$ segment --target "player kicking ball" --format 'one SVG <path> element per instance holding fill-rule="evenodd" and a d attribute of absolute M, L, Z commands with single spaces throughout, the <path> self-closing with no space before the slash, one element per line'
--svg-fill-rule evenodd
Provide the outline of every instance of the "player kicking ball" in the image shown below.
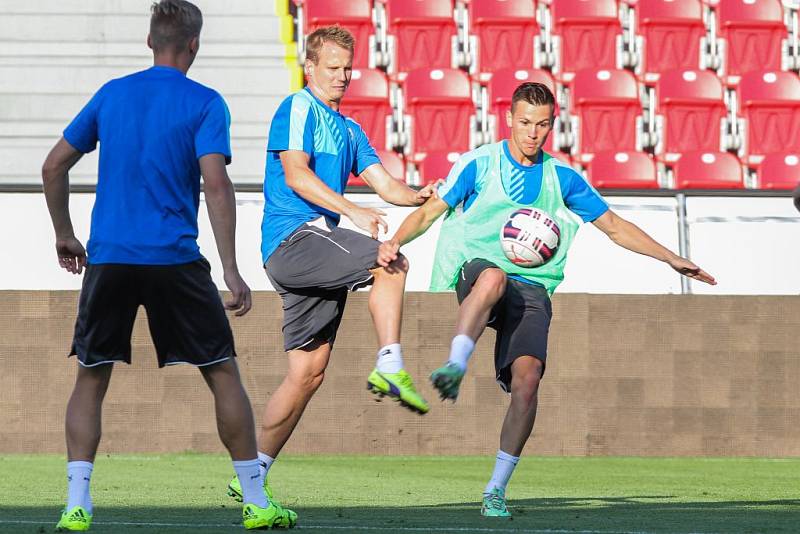
<path fill-rule="evenodd" d="M 665 262 L 680 274 L 710 284 L 716 283 L 713 277 L 688 260 L 674 254 L 630 222 L 616 215 L 580 174 L 541 150 L 553 126 L 555 98 L 546 85 L 525 82 L 515 90 L 507 119 L 512 138 L 467 152 L 457 161 L 437 195 L 408 216 L 393 237 L 380 246 L 377 263 L 387 265 L 397 257 L 400 247 L 425 232 L 439 216 L 447 212 L 438 241 L 430 290 L 435 291 L 455 290 L 460 306 L 448 361 L 429 377 L 442 398 L 455 401 L 476 342 L 488 324 L 496 330 L 495 366 L 498 383 L 512 398 L 503 423 L 494 471 L 484 490 L 481 514 L 488 517 L 511 518 L 506 501 L 506 487 L 533 428 L 537 407 L 537 396 L 547 357 L 547 338 L 552 314 L 550 296 L 562 280 L 569 248 L 581 222 L 592 222 L 620 246 Z"/>

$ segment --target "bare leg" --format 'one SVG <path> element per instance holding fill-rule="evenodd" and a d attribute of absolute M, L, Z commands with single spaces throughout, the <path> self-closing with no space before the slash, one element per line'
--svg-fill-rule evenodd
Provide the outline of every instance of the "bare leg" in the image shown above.
<path fill-rule="evenodd" d="M 259 439 L 259 450 L 275 458 L 288 440 L 310 400 L 323 381 L 331 350 L 329 342 L 315 342 L 301 349 L 293 350 L 288 352 L 289 362 L 287 376 L 269 400 L 264 412 Z"/>
<path fill-rule="evenodd" d="M 409 266 L 407 260 L 403 255 L 399 255 L 397 259 L 386 268 L 381 267 L 371 270 L 374 277 L 374 282 L 369 297 L 369 309 L 372 316 L 380 348 L 400 341 L 403 301 L 406 278 Z"/>
<path fill-rule="evenodd" d="M 516 359 L 512 364 L 511 402 L 502 426 L 500 442 L 500 449 L 513 456 L 519 457 L 532 431 L 534 425 L 538 401 L 538 390 L 543 370 L 543 365 L 541 361 L 531 356 L 523 356 Z"/>
<path fill-rule="evenodd" d="M 491 311 L 494 306 L 504 295 L 506 286 L 506 274 L 498 268 L 490 268 L 483 271 L 479 276 L 468 295 L 460 305 L 456 327 L 456 335 L 466 335 L 476 342 L 482 334 L 490 318 Z"/>
<path fill-rule="evenodd" d="M 216 417 L 219 436 L 234 461 L 250 460 L 257 457 L 254 422 L 251 405 L 243 386 L 241 380 L 235 360 L 232 358 L 222 362 L 200 368 L 202 375 L 210 388 L 215 400 Z"/>
<path fill-rule="evenodd" d="M 87 368 L 79 365 L 75 385 L 67 407 L 65 420 L 66 440 L 69 461 L 77 461 L 94 462 L 95 457 L 101 436 L 101 425 L 102 403 L 108 387 L 114 364 L 109 363 Z"/>

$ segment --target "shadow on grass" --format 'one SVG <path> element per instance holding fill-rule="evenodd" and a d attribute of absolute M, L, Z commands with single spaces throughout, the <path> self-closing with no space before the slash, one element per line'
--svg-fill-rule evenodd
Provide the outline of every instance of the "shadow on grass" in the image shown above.
<path fill-rule="evenodd" d="M 683 534 L 696 533 L 795 533 L 800 531 L 800 499 L 685 502 L 674 502 L 675 495 L 561 498 L 511 500 L 510 505 L 514 514 L 514 520 L 496 520 L 483 518 L 479 515 L 479 503 L 450 503 L 432 506 L 295 507 L 300 516 L 299 530 L 320 533 L 367 532 L 394 533 L 425 532 L 481 532 L 490 531 L 509 532 L 659 533 Z M 231 505 L 214 507 L 192 508 L 167 506 L 155 508 L 129 507 L 106 507 L 97 510 L 91 532 L 121 533 L 158 533 L 177 534 L 193 532 L 242 532 L 239 508 Z M 58 510 L 39 507 L 7 507 L 0 507 L 0 533 L 37 533 L 52 532 L 58 516 Z"/>

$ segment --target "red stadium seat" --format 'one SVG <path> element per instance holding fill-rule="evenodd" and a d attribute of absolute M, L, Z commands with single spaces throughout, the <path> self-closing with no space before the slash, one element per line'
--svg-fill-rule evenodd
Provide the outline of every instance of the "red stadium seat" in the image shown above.
<path fill-rule="evenodd" d="M 381 71 L 369 69 L 354 69 L 350 85 L 340 107 L 340 112 L 359 123 L 373 146 L 377 149 L 387 148 L 387 131 L 389 127 L 386 119 L 391 117 L 392 111 L 389 98 L 389 85 L 385 75 Z"/>
<path fill-rule="evenodd" d="M 349 30 L 355 38 L 355 51 L 353 61 L 354 67 L 361 67 L 365 68 L 369 66 L 370 38 L 374 36 L 375 30 L 372 19 L 372 0 L 299 0 L 295 0 L 304 10 L 303 18 L 305 23 L 303 30 L 305 36 L 320 27 L 337 24 Z"/>
<path fill-rule="evenodd" d="M 761 189 L 774 190 L 792 190 L 800 185 L 800 158 L 797 153 L 783 153 L 767 154 L 757 168 L 758 186 Z"/>
<path fill-rule="evenodd" d="M 418 69 L 409 73 L 403 86 L 406 112 L 410 118 L 410 144 L 405 152 L 415 154 L 425 152 L 465 152 L 471 148 L 472 141 L 471 137 L 475 127 L 475 107 L 472 99 L 470 78 L 462 71 L 450 69 Z"/>
<path fill-rule="evenodd" d="M 557 66 L 554 70 L 559 73 L 570 73 L 589 68 L 617 68 L 617 58 L 618 40 L 621 36 L 621 25 L 618 15 L 617 0 L 552 0 L 550 9 L 553 17 L 553 32 L 558 38 Z"/>
<path fill-rule="evenodd" d="M 456 152 L 431 152 L 419 155 L 417 159 L 418 183 L 412 185 L 424 186 L 441 179 L 446 179 L 453 165 L 457 160 L 460 154 Z"/>
<path fill-rule="evenodd" d="M 686 152 L 674 163 L 673 170 L 674 184 L 677 189 L 740 189 L 744 188 L 742 167 L 738 158 L 729 152 Z"/>
<path fill-rule="evenodd" d="M 783 11 L 780 0 L 720 0 L 716 8 L 720 37 L 726 41 L 726 51 L 724 65 L 724 74 L 728 76 L 739 76 L 747 72 L 759 70 L 777 70 L 781 69 L 782 40 L 786 39 L 787 30 L 783 20 Z"/>
<path fill-rule="evenodd" d="M 657 108 L 661 125 L 661 140 L 656 152 L 660 154 L 666 153 L 666 159 L 671 159 L 671 154 L 689 151 L 717 151 L 721 149 L 721 124 L 726 115 L 723 86 L 718 77 L 711 71 L 681 70 L 665 71 L 660 77 L 656 87 Z"/>
<path fill-rule="evenodd" d="M 612 152 L 597 153 L 587 165 L 587 172 L 590 183 L 598 188 L 645 189 L 655 189 L 659 188 L 655 163 L 645 152 Z"/>
<path fill-rule="evenodd" d="M 494 140 L 506 139 L 510 137 L 510 129 L 507 124 L 506 113 L 510 108 L 513 93 L 518 86 L 525 82 L 538 82 L 544 84 L 555 94 L 556 89 L 554 80 L 547 71 L 536 69 L 527 70 L 523 69 L 504 69 L 492 74 L 487 86 L 489 111 L 493 125 Z M 556 133 L 552 133 L 543 148 L 548 152 L 553 151 L 553 140 Z M 558 108 L 554 112 L 558 115 Z"/>
<path fill-rule="evenodd" d="M 778 71 L 776 72 L 753 72 L 743 75 L 739 86 L 740 106 L 741 112 L 747 123 L 745 147 L 744 151 L 750 163 L 757 163 L 761 156 L 768 153 L 787 152 L 800 153 L 800 79 L 795 73 Z"/>
<path fill-rule="evenodd" d="M 406 178 L 405 163 L 400 155 L 393 151 L 381 150 L 376 150 L 378 156 L 382 164 L 389 174 L 397 180 L 405 182 Z M 347 185 L 359 187 L 370 187 L 361 177 L 351 174 L 350 178 Z"/>
<path fill-rule="evenodd" d="M 452 0 L 385 0 L 388 33 L 393 42 L 394 54 L 393 62 L 389 69 L 392 72 L 404 73 L 419 68 L 449 68 L 453 66 L 452 59 L 453 44 L 456 34 L 456 26 L 454 16 L 454 8 Z"/>
<path fill-rule="evenodd" d="M 652 82 L 657 78 L 658 74 L 670 69 L 698 69 L 701 51 L 701 39 L 707 34 L 703 19 L 703 6 L 699 0 L 650 0 L 637 3 L 636 10 L 639 31 L 644 41 L 643 63 L 638 72 L 644 73 L 645 79 Z"/>
<path fill-rule="evenodd" d="M 474 72 L 492 72 L 503 69 L 531 69 L 534 64 L 534 37 L 539 34 L 539 26 L 536 19 L 536 0 L 472 0 L 469 5 L 471 29 L 477 43 L 477 61 Z"/>
<path fill-rule="evenodd" d="M 573 155 L 580 153 L 582 161 L 590 159 L 592 154 L 604 151 L 637 151 L 637 122 L 643 112 L 639 98 L 637 80 L 629 71 L 619 70 L 602 70 L 588 69 L 576 73 L 572 85 L 572 113 L 574 114 L 572 131 L 577 134 L 577 139 L 572 148 Z"/>

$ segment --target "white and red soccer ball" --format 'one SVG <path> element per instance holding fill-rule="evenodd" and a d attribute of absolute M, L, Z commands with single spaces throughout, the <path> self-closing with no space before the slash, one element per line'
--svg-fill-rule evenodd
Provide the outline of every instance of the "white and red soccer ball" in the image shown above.
<path fill-rule="evenodd" d="M 513 263 L 522 267 L 530 268 L 539 266 L 550 260 L 555 254 L 559 245 L 560 235 L 560 228 L 548 213 L 536 208 L 522 208 L 511 213 L 500 231 L 501 246 L 507 258 Z"/>

